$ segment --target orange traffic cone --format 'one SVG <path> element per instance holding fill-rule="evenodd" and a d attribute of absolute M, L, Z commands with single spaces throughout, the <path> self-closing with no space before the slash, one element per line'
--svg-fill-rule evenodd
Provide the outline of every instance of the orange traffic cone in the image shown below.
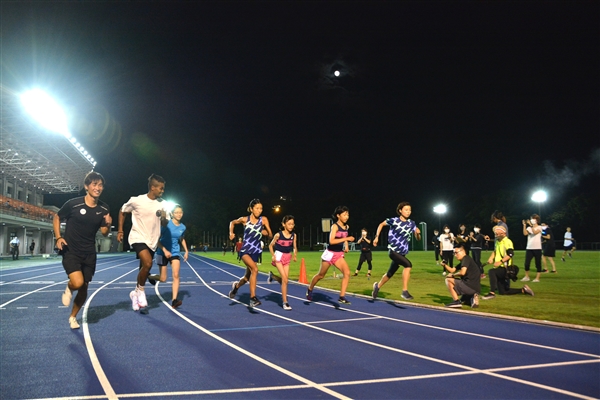
<path fill-rule="evenodd" d="M 306 275 L 306 271 L 304 258 L 301 259 L 300 274 L 298 282 L 300 282 L 298 283 L 308 284 L 307 278 Z"/>

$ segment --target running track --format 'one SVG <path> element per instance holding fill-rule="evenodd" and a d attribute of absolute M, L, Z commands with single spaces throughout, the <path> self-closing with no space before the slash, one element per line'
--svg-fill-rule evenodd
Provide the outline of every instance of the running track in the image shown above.
<path fill-rule="evenodd" d="M 289 301 L 294 310 L 282 311 L 278 284 L 266 284 L 266 275 L 260 275 L 257 294 L 263 305 L 253 310 L 248 308 L 248 286 L 242 287 L 233 301 L 227 296 L 231 283 L 244 273 L 240 267 L 193 255 L 182 267 L 180 295 L 184 305 L 176 311 L 170 308 L 171 282 L 146 287 L 150 310 L 146 316 L 131 310 L 130 294 L 139 268 L 133 254 L 100 257 L 87 302 L 80 313 L 81 329 L 73 331 L 68 326 L 69 310 L 59 302 L 67 280 L 59 260 L 40 260 L 36 266 L 0 269 L 0 399 L 50 398 L 89 399 L 145 398 L 178 399 L 206 398 L 249 399 L 349 399 L 433 399 L 437 398 L 496 399 L 600 398 L 600 333 L 567 329 L 475 315 L 469 311 L 422 308 L 406 302 L 372 301 L 368 298 L 348 296 L 353 305 L 338 306 L 336 293 L 316 288 L 313 303 L 304 300 L 305 285 L 289 284 Z"/>

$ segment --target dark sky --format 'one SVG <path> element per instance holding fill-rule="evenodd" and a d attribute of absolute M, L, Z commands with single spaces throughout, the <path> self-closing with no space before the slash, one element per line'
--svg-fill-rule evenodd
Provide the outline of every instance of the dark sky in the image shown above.
<path fill-rule="evenodd" d="M 549 202 L 598 183 L 600 86 L 600 1 L 436 2 L 323 1 L 239 2 L 2 2 L 2 84 L 20 90 L 39 85 L 60 100 L 72 116 L 72 130 L 98 161 L 97 168 L 108 180 L 105 198 L 115 210 L 130 196 L 146 192 L 146 178 L 154 171 L 167 179 L 167 197 L 177 200 L 204 224 L 212 202 L 237 205 L 228 220 L 243 214 L 250 199 L 260 197 L 269 209 L 281 194 L 293 199 L 286 210 L 309 217 L 329 215 L 338 203 L 350 205 L 352 214 L 376 223 L 393 214 L 395 205 L 404 199 L 412 202 L 415 220 L 436 220 L 430 209 L 440 200 L 464 216 L 465 196 L 473 200 L 496 189 L 520 191 L 526 200 L 535 188 L 543 186 L 551 191 Z M 523 204 L 524 214 L 537 211 L 528 201 Z"/>

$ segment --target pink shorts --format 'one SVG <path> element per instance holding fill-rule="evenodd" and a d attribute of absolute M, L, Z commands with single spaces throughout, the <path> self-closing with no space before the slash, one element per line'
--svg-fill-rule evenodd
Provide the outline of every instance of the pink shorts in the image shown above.
<path fill-rule="evenodd" d="M 327 250 L 325 250 L 322 255 L 321 259 L 326 262 L 327 262 L 332 265 L 336 263 L 339 259 L 344 258 L 344 252 L 342 251 L 338 252 L 334 252 Z"/>
<path fill-rule="evenodd" d="M 291 261 L 291 257 L 292 253 L 282 253 L 277 251 L 276 253 L 275 251 L 275 261 L 272 261 L 272 265 L 276 267 L 276 260 L 277 261 L 282 263 L 281 264 L 284 266 L 289 266 L 289 265 Z"/>

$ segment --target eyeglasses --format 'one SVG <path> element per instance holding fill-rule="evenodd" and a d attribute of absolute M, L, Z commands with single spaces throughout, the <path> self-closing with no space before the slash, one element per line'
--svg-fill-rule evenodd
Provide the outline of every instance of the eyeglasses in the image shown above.
<path fill-rule="evenodd" d="M 460 250 L 456 250 L 455 249 L 454 254 L 457 254 L 463 251 L 465 251 L 461 249 Z"/>

